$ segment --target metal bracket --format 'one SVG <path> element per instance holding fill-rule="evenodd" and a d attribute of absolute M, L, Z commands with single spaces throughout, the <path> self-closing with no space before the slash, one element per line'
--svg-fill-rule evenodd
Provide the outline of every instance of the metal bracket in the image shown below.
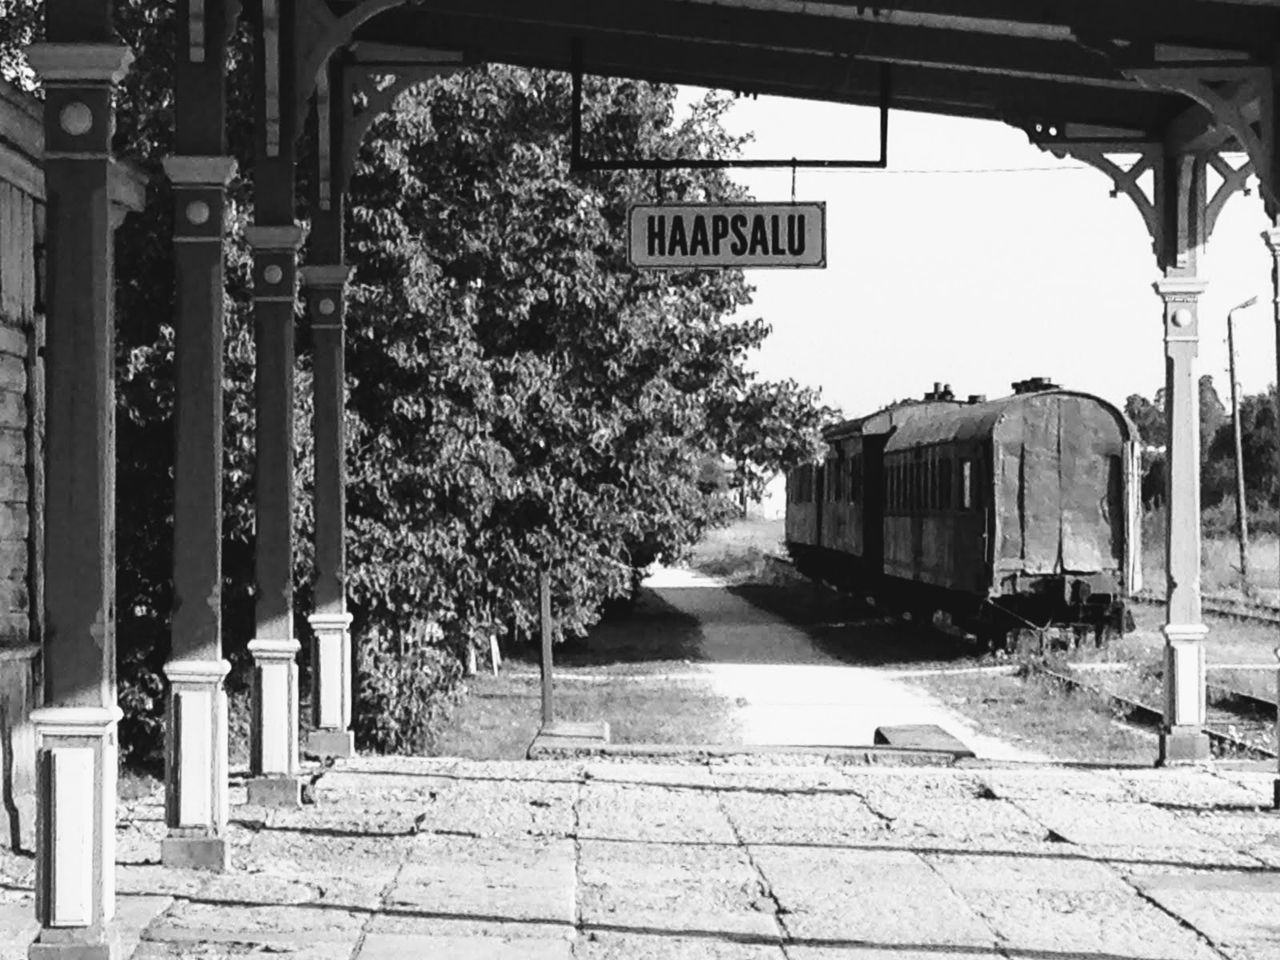
<path fill-rule="evenodd" d="M 583 43 L 580 38 L 571 39 L 572 103 L 570 172 L 603 171 L 751 168 L 839 168 L 882 169 L 887 168 L 888 123 L 891 83 L 890 64 L 881 63 L 879 90 L 879 113 L 880 153 L 876 159 L 829 160 L 792 158 L 756 160 L 746 159 L 695 159 L 634 157 L 603 159 L 586 157 L 582 155 L 583 75 Z"/>

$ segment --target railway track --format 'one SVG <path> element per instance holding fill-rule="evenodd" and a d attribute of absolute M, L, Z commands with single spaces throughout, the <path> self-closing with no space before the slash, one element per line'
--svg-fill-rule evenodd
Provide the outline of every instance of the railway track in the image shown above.
<path fill-rule="evenodd" d="M 1163 715 L 1160 710 L 1135 700 L 1108 692 L 1039 663 L 1031 662 L 1029 666 L 1032 672 L 1070 689 L 1086 692 L 1103 699 L 1129 722 L 1146 727 L 1158 728 L 1163 721 Z M 1216 754 L 1257 759 L 1277 759 L 1276 752 L 1229 732 L 1206 726 L 1205 731 Z M 1247 702 L 1252 709 L 1270 710 L 1271 716 L 1275 717 L 1276 705 L 1247 694 L 1216 685 L 1209 685 L 1230 698 Z"/>
<path fill-rule="evenodd" d="M 1208 595 L 1202 597 L 1202 608 L 1206 613 L 1229 618 L 1271 623 L 1280 623 L 1280 608 L 1271 604 L 1249 601 L 1223 596 Z M 1150 605 L 1163 605 L 1166 601 L 1164 597 L 1148 591 L 1142 591 L 1130 598 L 1135 602 Z"/>
<path fill-rule="evenodd" d="M 1270 741 L 1275 729 L 1277 710 L 1276 702 L 1220 684 L 1208 683 L 1206 688 L 1211 700 L 1209 724 L 1232 726 L 1234 733 L 1206 725 L 1206 731 L 1216 754 L 1259 759 L 1277 759 L 1277 752 L 1237 734 L 1243 732 Z M 1031 671 L 1065 687 L 1086 692 L 1103 699 L 1129 722 L 1149 728 L 1158 728 L 1163 721 L 1163 714 L 1159 709 L 1129 698 L 1112 693 L 1036 661 L 1028 661 Z M 1202 602 L 1204 611 L 1212 615 L 1259 622 L 1280 623 L 1280 607 L 1219 596 L 1208 596 Z M 768 561 L 789 572 L 796 573 L 794 565 L 789 557 L 774 554 L 766 556 Z M 1137 602 L 1154 605 L 1164 604 L 1165 599 L 1153 593 L 1144 592 L 1132 598 Z M 823 583 L 830 588 L 840 590 L 834 584 Z"/>

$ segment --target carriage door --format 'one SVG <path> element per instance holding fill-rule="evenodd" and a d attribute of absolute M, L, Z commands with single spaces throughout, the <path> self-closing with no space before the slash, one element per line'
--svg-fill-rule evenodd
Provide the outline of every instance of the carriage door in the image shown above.
<path fill-rule="evenodd" d="M 1050 395 L 1027 400 L 997 426 L 997 439 L 1000 449 L 1000 569 L 1019 569 L 1031 575 L 1094 571 L 1116 566 L 1123 549 L 1123 532 L 1116 538 L 1112 520 L 1124 521 L 1118 457 L 1107 456 L 1112 446 L 1119 447 L 1119 429 L 1110 414 L 1091 401 L 1073 396 Z"/>

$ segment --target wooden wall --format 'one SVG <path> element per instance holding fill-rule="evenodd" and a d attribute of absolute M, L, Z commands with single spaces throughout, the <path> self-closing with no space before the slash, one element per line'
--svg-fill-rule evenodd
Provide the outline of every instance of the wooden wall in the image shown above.
<path fill-rule="evenodd" d="M 0 82 L 0 751 L 0 844 L 32 846 L 34 835 L 34 733 L 27 717 L 41 701 L 40 656 L 43 604 L 40 576 L 42 561 L 44 383 L 42 358 L 44 327 L 37 266 L 43 242 L 44 204 L 41 115 L 37 102 Z"/>

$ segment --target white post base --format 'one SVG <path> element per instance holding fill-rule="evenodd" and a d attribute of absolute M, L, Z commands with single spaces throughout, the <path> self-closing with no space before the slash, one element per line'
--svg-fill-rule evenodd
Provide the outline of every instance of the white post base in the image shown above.
<path fill-rule="evenodd" d="M 1205 666 L 1204 643 L 1209 631 L 1204 624 L 1167 624 L 1162 630 L 1166 640 L 1164 655 L 1165 705 L 1157 765 L 1162 766 L 1199 762 L 1208 758 L 1210 754 L 1208 737 L 1203 728 L 1205 717 Z"/>
<path fill-rule="evenodd" d="M 349 730 L 351 719 L 351 650 L 350 625 L 353 617 L 348 613 L 316 613 L 308 618 L 315 635 L 312 651 L 312 715 L 314 730 L 308 739 L 308 752 L 321 756 L 349 757 L 354 754 L 353 736 Z"/>
<path fill-rule="evenodd" d="M 120 953 L 112 921 L 115 910 L 115 826 L 119 707 L 105 707 L 52 707 L 35 710 L 30 717 L 36 731 L 38 775 L 36 914 L 42 928 L 28 952 L 32 960 L 67 960 L 83 958 L 114 960 Z"/>
<path fill-rule="evenodd" d="M 296 657 L 300 645 L 296 639 L 254 638 L 247 646 L 255 661 L 252 686 L 251 749 L 250 759 L 252 779 L 247 783 L 249 803 L 269 806 L 298 806 L 301 802 L 301 781 L 299 777 L 298 738 L 298 672 Z"/>
<path fill-rule="evenodd" d="M 170 832 L 162 842 L 162 861 L 166 866 L 226 870 L 228 862 L 225 834 L 228 811 L 227 708 L 223 682 L 231 666 L 224 660 L 210 661 L 172 661 L 163 668 L 170 683 L 166 730 L 166 822 Z"/>

